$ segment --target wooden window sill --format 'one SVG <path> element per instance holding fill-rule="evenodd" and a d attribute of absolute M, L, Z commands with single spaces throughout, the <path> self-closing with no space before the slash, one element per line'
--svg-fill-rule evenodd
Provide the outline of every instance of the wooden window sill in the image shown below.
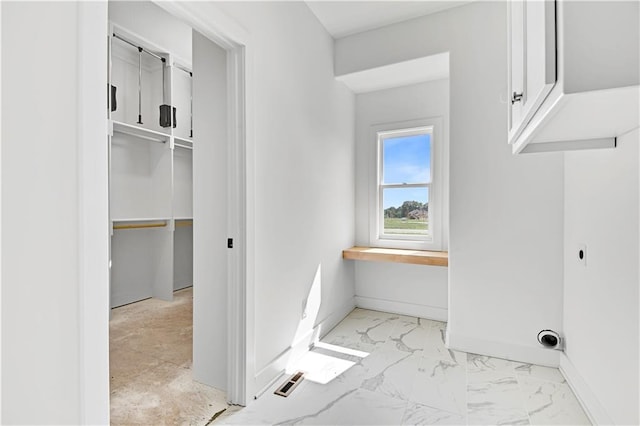
<path fill-rule="evenodd" d="M 343 250 L 343 258 L 353 260 L 382 261 L 389 262 L 415 264 L 437 266 L 448 266 L 448 252 L 414 250 L 366 247 L 354 247 Z"/>

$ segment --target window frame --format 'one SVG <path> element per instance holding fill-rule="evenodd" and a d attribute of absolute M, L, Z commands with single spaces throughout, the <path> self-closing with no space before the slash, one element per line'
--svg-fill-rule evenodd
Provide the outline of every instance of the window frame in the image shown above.
<path fill-rule="evenodd" d="M 442 199 L 443 178 L 442 174 L 443 164 L 442 119 L 437 117 L 402 122 L 388 123 L 372 126 L 370 140 L 374 143 L 371 179 L 370 206 L 370 245 L 376 247 L 439 251 L 443 249 L 442 243 L 443 225 L 442 214 L 443 210 Z M 430 181 L 425 183 L 388 184 L 382 183 L 384 162 L 383 143 L 385 139 L 396 137 L 412 136 L 427 133 L 431 133 Z M 384 234 L 384 219 L 383 192 L 385 188 L 412 188 L 410 187 L 428 188 L 429 220 L 429 235 L 408 235 Z"/>

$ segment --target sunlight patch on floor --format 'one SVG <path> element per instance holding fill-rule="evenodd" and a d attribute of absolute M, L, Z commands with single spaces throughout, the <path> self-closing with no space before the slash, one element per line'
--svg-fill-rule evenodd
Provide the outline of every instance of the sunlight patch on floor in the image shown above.
<path fill-rule="evenodd" d="M 367 357 L 370 353 L 362 351 L 341 346 L 331 344 L 319 341 L 314 344 L 314 347 L 328 350 L 333 352 L 340 353 L 346 355 L 355 356 L 361 358 Z"/>
<path fill-rule="evenodd" d="M 287 369 L 287 374 L 291 374 L 296 371 L 300 371 L 304 372 L 304 379 L 321 384 L 327 384 L 335 378 L 346 371 L 355 364 L 355 362 L 314 352 L 307 352 L 296 364 L 291 370 Z"/>
<path fill-rule="evenodd" d="M 296 362 L 287 368 L 286 373 L 291 374 L 300 370 L 305 373 L 304 379 L 320 384 L 326 384 L 342 374 L 354 365 L 359 360 L 367 357 L 369 353 L 362 351 L 322 342 L 316 342 L 311 350 L 306 353 Z"/>

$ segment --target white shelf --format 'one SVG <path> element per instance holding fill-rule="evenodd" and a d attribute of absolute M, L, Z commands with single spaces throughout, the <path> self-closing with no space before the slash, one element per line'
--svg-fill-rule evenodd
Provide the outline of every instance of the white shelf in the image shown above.
<path fill-rule="evenodd" d="M 192 139 L 188 138 L 183 138 L 178 136 L 174 136 L 174 146 L 187 149 L 193 149 L 193 143 Z"/>
<path fill-rule="evenodd" d="M 193 220 L 193 217 L 175 217 L 174 220 L 179 221 L 184 221 Z"/>
<path fill-rule="evenodd" d="M 169 217 L 152 217 L 150 218 L 114 218 L 113 217 L 112 222 L 116 223 L 131 222 L 137 223 L 144 222 L 151 222 L 168 221 L 172 219 Z"/>
<path fill-rule="evenodd" d="M 113 120 L 112 119 L 113 132 L 121 133 L 156 142 L 165 143 L 170 139 L 170 135 L 164 133 L 125 123 Z"/>

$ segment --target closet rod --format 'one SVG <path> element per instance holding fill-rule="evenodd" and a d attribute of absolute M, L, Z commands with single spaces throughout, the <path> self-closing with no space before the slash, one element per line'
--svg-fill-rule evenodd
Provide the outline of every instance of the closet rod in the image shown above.
<path fill-rule="evenodd" d="M 178 64 L 174 63 L 174 66 L 184 72 L 188 74 L 192 77 L 192 71 L 191 71 L 184 67 Z"/>
<path fill-rule="evenodd" d="M 162 57 L 150 51 L 143 48 L 143 47 L 139 46 L 132 42 L 115 33 L 113 33 L 113 37 L 114 37 L 134 47 L 139 50 L 141 49 L 141 50 L 154 57 L 162 61 L 163 62 L 165 62 L 165 58 Z"/>
<path fill-rule="evenodd" d="M 182 71 L 186 73 L 188 73 L 191 78 L 191 86 L 190 107 L 191 110 L 190 115 L 190 137 L 193 137 L 193 75 L 192 71 L 189 70 L 178 64 L 174 63 L 174 66 Z"/>
<path fill-rule="evenodd" d="M 180 143 L 174 143 L 174 146 L 183 148 L 188 149 L 193 149 L 193 147 L 188 145 L 178 144 Z"/>
<path fill-rule="evenodd" d="M 166 222 L 161 222 L 163 223 L 151 223 L 129 224 L 125 224 L 115 225 L 114 223 L 113 230 L 132 229 L 156 228 L 162 227 L 166 227 L 167 226 Z"/>
<path fill-rule="evenodd" d="M 176 221 L 176 227 L 182 227 L 193 226 L 193 221 L 191 220 L 187 221 Z"/>

